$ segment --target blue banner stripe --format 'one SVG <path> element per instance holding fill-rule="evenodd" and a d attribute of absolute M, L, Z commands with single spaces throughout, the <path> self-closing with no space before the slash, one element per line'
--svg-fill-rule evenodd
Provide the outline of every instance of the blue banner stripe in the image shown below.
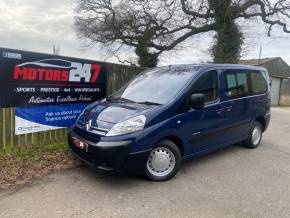
<path fill-rule="evenodd" d="M 88 104 L 67 104 L 63 105 L 50 105 L 46 106 L 30 107 L 20 107 L 16 108 L 15 116 L 16 114 L 16 116 L 26 120 L 29 121 L 44 125 L 55 127 L 68 127 L 74 124 L 75 121 L 81 112 Z"/>

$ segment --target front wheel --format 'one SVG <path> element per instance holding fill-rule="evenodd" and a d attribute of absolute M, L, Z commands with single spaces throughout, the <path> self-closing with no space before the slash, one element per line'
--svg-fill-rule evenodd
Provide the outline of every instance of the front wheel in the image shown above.
<path fill-rule="evenodd" d="M 163 140 L 151 151 L 147 159 L 145 170 L 145 172 L 147 176 L 150 180 L 157 181 L 164 181 L 168 180 L 174 176 L 178 171 L 181 164 L 182 160 L 181 154 L 179 149 L 172 141 L 168 140 Z"/>
<path fill-rule="evenodd" d="M 245 147 L 253 149 L 258 147 L 261 141 L 262 137 L 263 129 L 261 123 L 258 122 L 254 122 L 251 129 L 248 139 L 243 142 L 243 144 Z"/>

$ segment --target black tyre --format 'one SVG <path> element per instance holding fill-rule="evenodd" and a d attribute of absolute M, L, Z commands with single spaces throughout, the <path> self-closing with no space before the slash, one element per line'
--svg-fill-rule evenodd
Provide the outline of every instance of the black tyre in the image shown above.
<path fill-rule="evenodd" d="M 181 153 L 179 149 L 172 141 L 168 140 L 163 140 L 151 151 L 147 159 L 145 167 L 145 172 L 148 178 L 153 181 L 165 181 L 170 179 L 175 176 L 179 169 L 182 161 Z"/>
<path fill-rule="evenodd" d="M 257 148 L 260 144 L 262 138 L 263 128 L 260 122 L 254 122 L 251 127 L 248 139 L 243 142 L 242 145 L 245 147 L 253 149 L 253 148 Z"/>

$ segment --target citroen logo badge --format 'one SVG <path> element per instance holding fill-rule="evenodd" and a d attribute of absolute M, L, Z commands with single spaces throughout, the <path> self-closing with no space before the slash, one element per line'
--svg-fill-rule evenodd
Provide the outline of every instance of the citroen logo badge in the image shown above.
<path fill-rule="evenodd" d="M 89 131 L 92 125 L 92 120 L 88 121 L 88 123 L 86 125 L 86 130 Z"/>

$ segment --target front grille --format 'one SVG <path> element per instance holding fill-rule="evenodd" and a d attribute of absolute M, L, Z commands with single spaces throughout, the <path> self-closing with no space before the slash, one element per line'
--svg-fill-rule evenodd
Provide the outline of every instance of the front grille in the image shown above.
<path fill-rule="evenodd" d="M 77 134 L 84 138 L 90 139 L 92 141 L 96 143 L 100 141 L 100 136 L 84 130 L 77 127 L 75 127 L 74 130 Z"/>

